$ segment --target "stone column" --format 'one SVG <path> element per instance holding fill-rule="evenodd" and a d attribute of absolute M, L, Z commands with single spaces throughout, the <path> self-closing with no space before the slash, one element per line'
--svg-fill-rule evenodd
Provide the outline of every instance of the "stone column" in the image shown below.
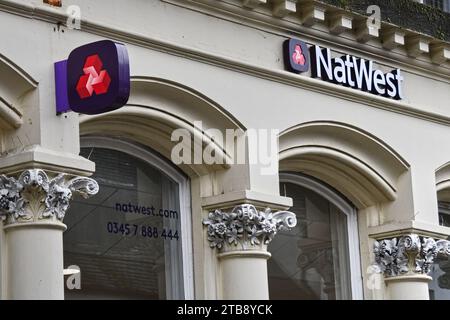
<path fill-rule="evenodd" d="M 428 275 L 431 266 L 438 255 L 449 255 L 450 251 L 450 242 L 446 240 L 436 240 L 432 238 L 420 236 L 416 234 L 409 234 L 396 238 L 386 239 L 375 241 L 374 248 L 376 267 L 378 271 L 383 273 L 389 299 L 396 300 L 429 300 L 428 282 L 433 279 Z"/>
<path fill-rule="evenodd" d="M 66 211 L 74 194 L 78 194 L 86 198 L 98 192 L 98 184 L 92 179 L 85 177 L 75 177 L 64 174 L 51 174 L 39 169 L 32 169 L 23 171 L 18 178 L 0 175 L 0 214 L 4 227 L 6 243 L 7 289 L 7 299 L 64 299 L 63 260 L 63 246 L 62 235 L 66 227 L 63 222 Z"/>
<path fill-rule="evenodd" d="M 267 250 L 267 246 L 279 230 L 288 230 L 296 225 L 297 221 L 294 213 L 286 211 L 272 212 L 270 208 L 260 211 L 252 204 L 243 204 L 234 207 L 211 211 L 203 223 L 207 228 L 208 240 L 212 249 L 216 248 L 220 268 L 222 299 L 259 299 L 264 300 L 269 299 L 267 267 L 267 260 L 271 255 Z"/>

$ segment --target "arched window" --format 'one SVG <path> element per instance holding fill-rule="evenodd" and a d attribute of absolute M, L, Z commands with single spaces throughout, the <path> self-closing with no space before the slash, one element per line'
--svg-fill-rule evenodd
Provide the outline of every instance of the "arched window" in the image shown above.
<path fill-rule="evenodd" d="M 355 208 L 351 205 L 336 192 L 313 178 L 294 173 L 280 173 L 280 189 L 281 195 L 291 197 L 293 201 L 293 206 L 290 210 L 297 215 L 298 223 L 294 230 L 278 233 L 269 246 L 269 250 L 272 256 L 268 263 L 269 285 L 269 294 L 271 299 L 362 299 L 362 290 L 357 223 L 357 216 Z"/>
<path fill-rule="evenodd" d="M 450 259 L 447 257 L 437 256 L 435 261 L 431 268 L 430 276 L 432 277 L 432 281 L 429 284 L 430 300 L 450 300 Z M 438 201 L 439 217 L 439 224 L 446 227 L 450 227 L 450 201 Z M 439 199 L 439 193 L 438 196 Z"/>
<path fill-rule="evenodd" d="M 100 184 L 100 192 L 90 200 L 74 201 L 65 218 L 67 229 L 64 234 L 64 267 L 75 266 L 81 270 L 81 289 L 66 287 L 66 299 L 193 299 L 191 231 L 189 181 L 185 176 L 159 155 L 143 147 L 117 139 L 97 137 L 82 139 L 81 155 L 95 162 L 96 171 L 93 177 Z"/>

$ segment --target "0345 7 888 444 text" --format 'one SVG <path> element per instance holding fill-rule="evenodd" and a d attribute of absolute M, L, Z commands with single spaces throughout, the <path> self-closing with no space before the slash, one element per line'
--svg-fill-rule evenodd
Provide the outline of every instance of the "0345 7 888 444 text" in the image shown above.
<path fill-rule="evenodd" d="M 180 236 L 178 230 L 174 229 L 166 228 L 158 228 L 153 226 L 123 223 L 113 222 L 108 222 L 106 226 L 108 233 L 121 235 L 124 236 L 136 237 L 137 236 L 148 238 L 167 240 L 174 240 L 178 241 Z"/>

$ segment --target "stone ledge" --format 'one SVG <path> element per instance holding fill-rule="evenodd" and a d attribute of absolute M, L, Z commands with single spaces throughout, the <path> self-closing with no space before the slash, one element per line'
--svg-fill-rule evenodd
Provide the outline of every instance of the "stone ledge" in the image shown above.
<path fill-rule="evenodd" d="M 351 37 L 355 41 L 362 43 L 372 40 L 378 40 L 385 50 L 391 50 L 396 47 L 401 47 L 409 58 L 426 57 L 429 63 L 447 66 L 450 61 L 447 57 L 450 49 L 450 22 L 449 14 L 434 8 L 417 3 L 410 0 L 400 0 L 400 5 L 405 7 L 406 13 L 401 12 L 402 7 L 391 0 L 368 0 L 358 1 L 358 5 L 351 0 L 307 0 L 297 1 L 295 10 L 285 11 L 280 15 L 277 9 L 280 0 L 268 0 L 250 8 L 240 0 L 218 0 L 213 3 L 208 0 L 191 0 L 195 3 L 217 8 L 222 12 L 228 11 L 229 13 L 241 15 L 238 8 L 242 8 L 242 16 L 250 15 L 251 19 L 263 21 L 272 15 L 276 24 L 293 23 L 314 29 L 318 23 L 328 28 L 328 34 L 340 37 L 341 33 Z M 380 37 L 379 33 L 386 33 L 393 30 L 404 34 L 410 38 L 418 38 L 421 42 L 439 49 L 432 53 L 428 50 L 417 50 L 416 46 L 405 43 L 390 43 L 384 45 L 385 37 Z M 369 17 L 366 12 L 368 5 L 379 5 L 381 9 L 381 29 L 368 31 L 363 28 Z M 412 22 L 415 22 L 415 13 L 420 16 L 425 18 L 419 21 L 424 28 L 415 28 Z M 437 28 L 434 32 L 429 31 L 426 26 L 433 25 L 430 21 L 436 20 Z M 347 19 L 336 20 L 336 16 L 347 16 Z M 353 27 L 349 29 L 349 23 L 353 19 L 355 22 Z M 411 24 L 402 23 L 403 20 L 411 22 Z M 182 0 L 162 0 L 170 2 Z M 395 15 L 396 19 L 390 17 Z M 388 14 L 386 19 L 386 11 Z"/>
<path fill-rule="evenodd" d="M 292 205 L 292 200 L 291 198 L 275 195 L 266 194 L 254 191 L 248 190 L 244 190 L 240 191 L 236 191 L 225 193 L 220 195 L 205 197 L 202 198 L 202 207 L 207 210 L 215 209 L 220 208 L 230 208 L 243 203 L 248 203 L 260 208 L 264 208 L 268 207 L 274 210 L 285 210 L 289 209 Z"/>
<path fill-rule="evenodd" d="M 356 1 L 352 0 L 320 0 L 321 2 L 364 15 L 367 15 L 366 10 L 369 5 L 377 5 L 381 8 L 382 21 L 394 24 L 395 25 L 422 33 L 444 41 L 450 41 L 450 13 L 444 12 L 437 8 L 421 4 L 411 0 L 360 0 Z"/>
<path fill-rule="evenodd" d="M 80 156 L 68 153 L 64 153 L 51 150 L 36 145 L 24 150 L 9 154 L 0 158 L 0 168 L 3 174 L 11 175 L 29 168 L 40 168 L 52 172 L 63 172 L 75 175 L 88 176 L 95 172 L 95 163 Z"/>
<path fill-rule="evenodd" d="M 431 237 L 439 239 L 447 239 L 450 235 L 450 228 L 438 225 L 431 224 L 419 221 L 408 221 L 406 222 L 391 222 L 380 226 L 370 227 L 368 229 L 368 233 L 370 237 L 376 239 L 380 239 L 396 237 L 412 233 L 421 235 L 422 236 Z"/>

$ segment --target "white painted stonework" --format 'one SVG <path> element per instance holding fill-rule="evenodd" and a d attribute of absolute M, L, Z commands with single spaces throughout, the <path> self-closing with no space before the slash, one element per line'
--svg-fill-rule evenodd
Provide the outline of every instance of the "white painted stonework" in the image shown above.
<path fill-rule="evenodd" d="M 184 128 L 197 137 L 205 133 L 194 130 L 193 121 L 202 121 L 204 129 L 215 128 L 225 134 L 226 129 L 245 130 L 251 128 L 280 130 L 277 149 L 271 151 L 278 159 L 278 171 L 304 174 L 328 185 L 352 204 L 357 219 L 351 221 L 358 234 L 351 239 L 350 251 L 357 248 L 359 278 L 361 299 L 428 299 L 428 283 L 431 279 L 427 272 L 416 273 L 412 270 L 389 276 L 384 273 L 381 286 L 368 286 L 368 269 L 376 264 L 375 243 L 411 235 L 437 242 L 450 236 L 450 228 L 439 225 L 437 201 L 450 201 L 450 150 L 447 146 L 450 134 L 450 61 L 448 44 L 413 34 L 406 36 L 393 25 L 383 25 L 379 33 L 365 30 L 349 12 L 335 12 L 320 2 L 241 0 L 208 1 L 156 0 L 103 1 L 73 0 L 69 4 L 79 6 L 81 15 L 80 30 L 66 26 L 68 1 L 62 0 L 63 7 L 54 7 L 35 0 L 0 0 L 0 172 L 5 178 L 18 179 L 27 170 L 41 169 L 50 181 L 60 176 L 65 191 L 81 192 L 69 183 L 75 179 L 86 179 L 95 172 L 95 162 L 80 156 L 80 138 L 93 137 L 129 141 L 156 152 L 169 161 L 174 142 L 170 140 L 173 129 Z M 186 269 L 191 276 L 184 281 L 195 299 L 268 299 L 267 261 L 272 258 L 267 246 L 281 227 L 280 220 L 266 218 L 276 225 L 271 232 L 258 234 L 259 242 L 221 248 L 213 245 L 204 222 L 214 210 L 229 212 L 240 206 L 250 206 L 259 212 L 287 212 L 294 203 L 280 192 L 280 175 L 262 175 L 259 164 L 181 164 L 176 168 L 187 177 L 189 193 L 180 195 L 188 198 L 191 226 L 189 233 L 191 248 L 184 248 L 183 259 L 192 263 Z M 13 223 L 6 207 L 0 213 L 5 218 L 0 227 L 0 298 L 5 299 L 64 299 L 63 246 L 64 216 L 41 219 L 46 197 L 38 193 L 26 195 L 40 207 L 26 207 L 32 219 Z M 72 49 L 103 38 L 125 43 L 129 52 L 131 75 L 131 94 L 127 105 L 116 111 L 93 116 L 70 113 L 56 116 L 53 63 L 67 58 Z M 404 99 L 399 101 L 311 78 L 309 73 L 298 75 L 284 70 L 282 43 L 291 36 L 330 50 L 335 57 L 347 54 L 371 60 L 385 73 L 398 68 L 402 70 Z M 217 145 L 221 157 L 227 158 L 227 145 Z M 246 152 L 256 147 L 247 139 Z M 73 198 L 66 195 L 65 205 Z"/>

